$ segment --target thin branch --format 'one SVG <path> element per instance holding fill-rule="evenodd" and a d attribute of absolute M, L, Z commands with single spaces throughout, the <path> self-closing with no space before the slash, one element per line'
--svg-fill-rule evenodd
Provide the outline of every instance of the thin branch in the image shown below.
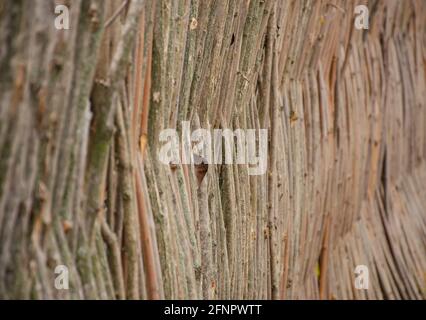
<path fill-rule="evenodd" d="M 120 14 L 126 6 L 127 5 L 129 0 L 124 0 L 123 2 L 113 15 L 105 22 L 104 27 L 106 29 L 111 25 Z"/>

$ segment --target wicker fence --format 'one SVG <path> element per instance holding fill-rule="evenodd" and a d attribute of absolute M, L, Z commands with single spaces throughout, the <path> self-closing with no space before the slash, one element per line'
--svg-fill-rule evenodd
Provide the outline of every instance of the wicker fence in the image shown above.
<path fill-rule="evenodd" d="M 250 0 L 63 1 L 70 9 L 70 30 L 57 30 L 53 28 L 55 0 L 24 1 L 1 1 L 0 10 L 0 76 L 0 298 L 91 298 L 320 299 L 424 299 L 426 294 L 426 7 L 425 1 Z M 267 172 L 263 175 L 249 175 L 247 164 L 219 165 L 165 164 L 158 160 L 161 130 L 171 128 L 181 134 L 183 121 L 190 121 L 191 129 L 268 129 Z M 57 290 L 54 282 L 56 266 L 65 265 L 69 271 L 70 290 Z M 365 4 L 369 10 L 368 29 L 355 28 L 355 6 Z M 355 288 L 355 267 L 365 265 L 369 272 L 369 290 Z"/>

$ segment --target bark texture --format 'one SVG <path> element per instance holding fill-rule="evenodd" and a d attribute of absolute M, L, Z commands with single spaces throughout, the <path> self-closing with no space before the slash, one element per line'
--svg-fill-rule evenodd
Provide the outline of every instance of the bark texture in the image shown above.
<path fill-rule="evenodd" d="M 51 299 L 397 299 L 426 299 L 426 3 L 421 0 L 352 1 L 328 0 L 144 0 L 4 0 L 0 2 L 0 298 Z M 182 121 L 190 121 L 192 128 L 268 129 L 268 167 L 265 175 L 248 175 L 248 165 L 210 165 L 203 179 L 204 167 L 191 164 L 165 165 L 158 160 L 159 132 L 168 127 L 182 132 Z M 64 4 L 70 8 L 70 30 L 55 30 L 55 5 Z M 354 7 L 365 3 L 369 9 L 369 30 L 359 30 L 354 27 Z M 368 291 L 354 288 L 355 266 L 366 265 L 370 271 Z M 65 265 L 69 271 L 70 290 L 58 290 L 54 285 L 57 265 Z"/>

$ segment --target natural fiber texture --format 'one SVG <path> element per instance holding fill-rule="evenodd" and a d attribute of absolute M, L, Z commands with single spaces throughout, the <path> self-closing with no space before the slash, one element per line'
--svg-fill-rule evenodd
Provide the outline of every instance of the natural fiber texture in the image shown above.
<path fill-rule="evenodd" d="M 71 31 L 51 30 L 52 13 L 46 13 L 54 1 L 5 1 L 0 7 L 0 39 L 15 39 L 0 52 L 0 298 L 89 298 L 322 299 L 424 299 L 426 294 L 426 3 L 422 0 L 360 1 L 369 7 L 369 30 L 359 30 L 354 27 L 354 9 L 358 1 L 278 0 L 228 1 L 224 0 L 130 1 L 123 10 L 122 1 L 75 1 L 71 2 Z M 191 121 L 191 128 L 268 129 L 268 168 L 265 175 L 248 175 L 248 165 L 207 165 L 187 165 L 165 165 L 158 160 L 159 132 L 167 127 L 181 130 L 182 121 Z M 55 290 L 53 281 L 55 265 L 64 264 L 70 269 L 70 290 Z M 369 290 L 357 290 L 354 286 L 356 265 L 369 267 Z"/>

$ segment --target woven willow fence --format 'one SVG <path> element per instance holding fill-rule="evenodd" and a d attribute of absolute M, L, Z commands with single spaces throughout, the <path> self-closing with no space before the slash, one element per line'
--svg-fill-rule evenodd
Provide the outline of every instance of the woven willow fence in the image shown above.
<path fill-rule="evenodd" d="M 349 1 L 282 0 L 211 0 L 105 1 L 3 0 L 0 7 L 0 298 L 121 299 L 195 298 L 216 299 L 419 299 L 426 298 L 426 2 L 421 0 Z M 191 128 L 268 129 L 268 165 L 266 175 L 248 175 L 248 165 L 208 165 L 204 179 L 193 164 L 166 165 L 158 160 L 159 133 L 168 127 L 182 131 L 182 121 L 190 121 Z M 54 29 L 56 4 L 66 4 L 70 11 L 70 30 Z M 361 3 L 369 7 L 369 30 L 354 28 L 354 8 Z M 369 269 L 369 290 L 356 290 L 354 269 L 361 264 Z M 69 270 L 69 290 L 55 289 L 55 270 L 61 264 Z"/>

